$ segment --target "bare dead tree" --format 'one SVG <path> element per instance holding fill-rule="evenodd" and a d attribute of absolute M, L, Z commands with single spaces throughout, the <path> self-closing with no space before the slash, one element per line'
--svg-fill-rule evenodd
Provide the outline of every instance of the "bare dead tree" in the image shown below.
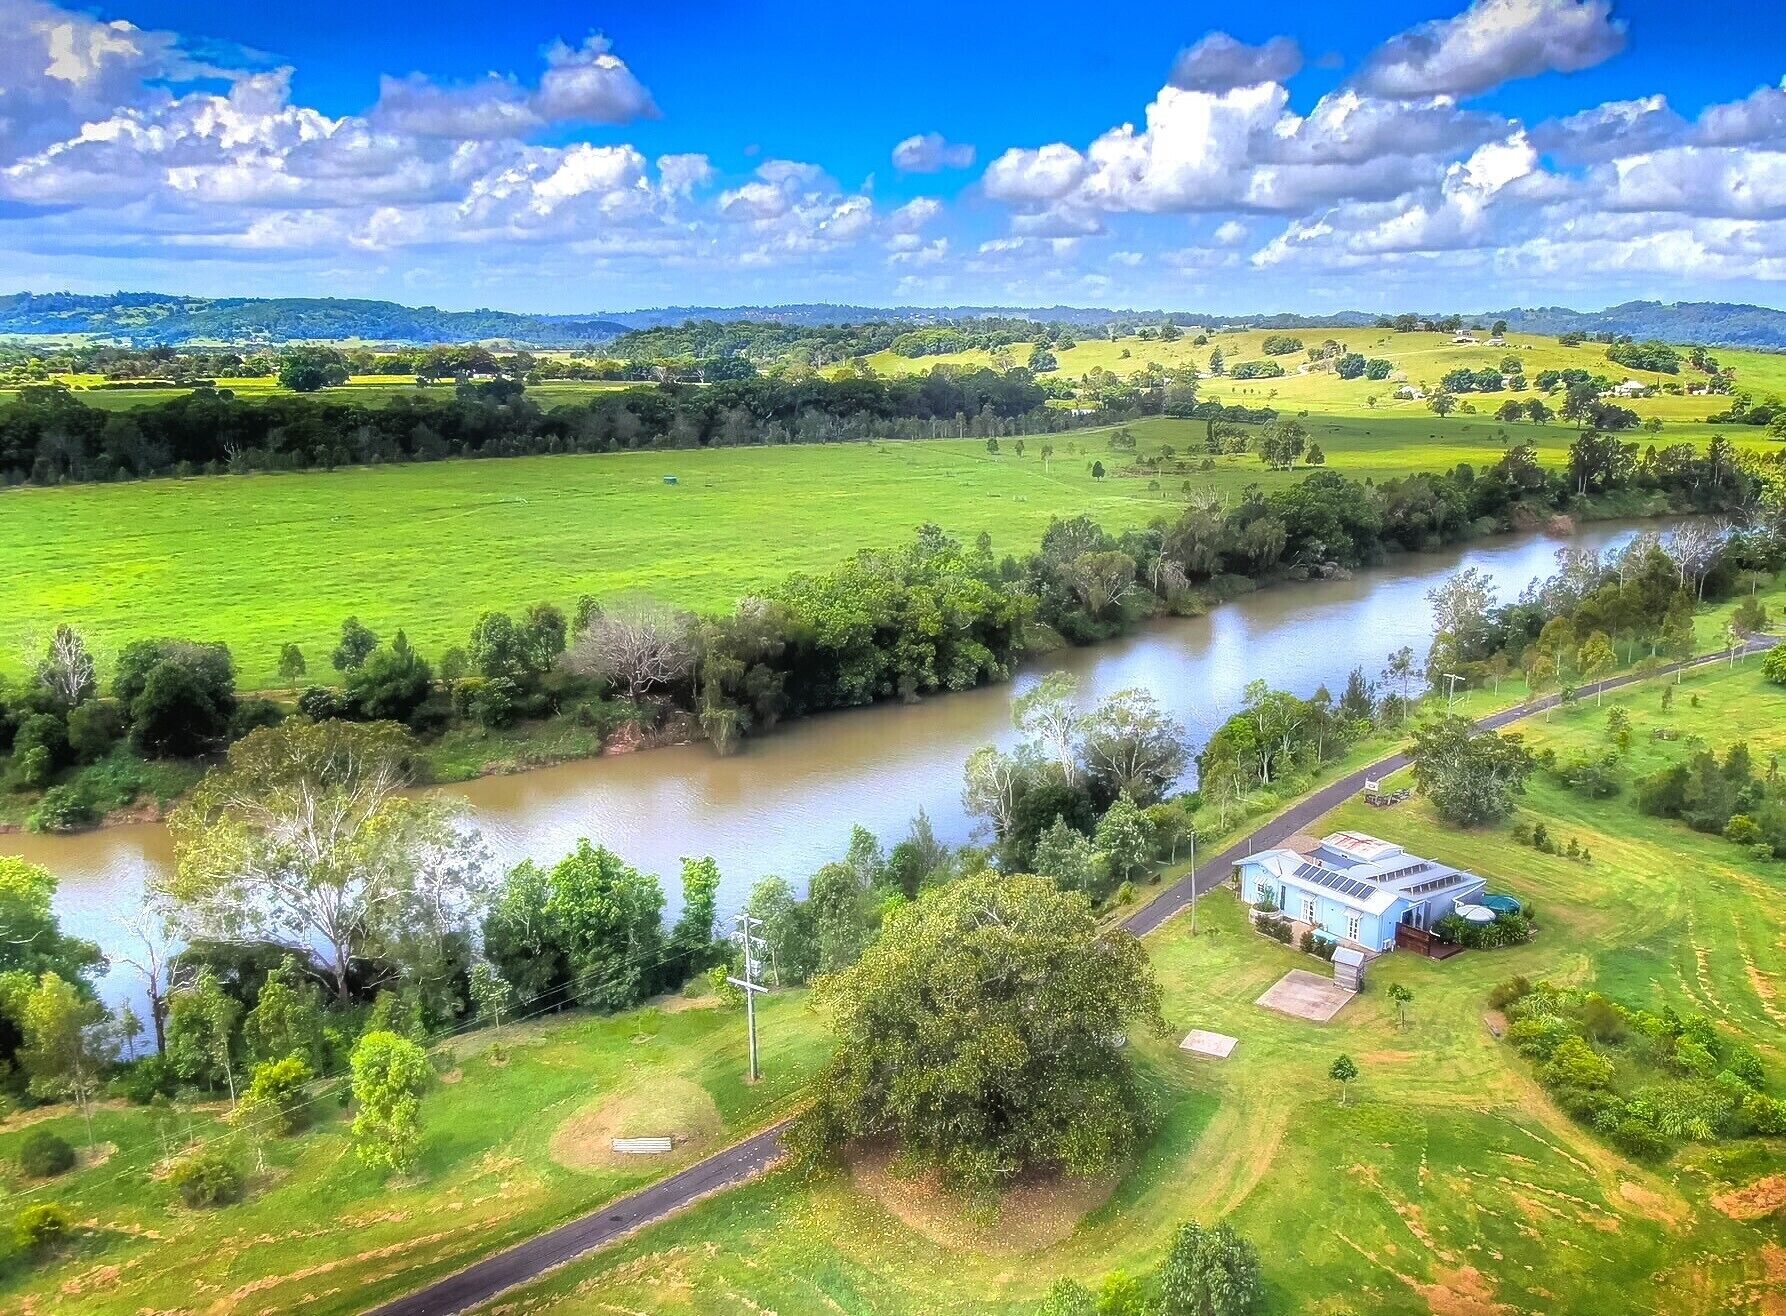
<path fill-rule="evenodd" d="M 91 695 L 96 687 L 96 664 L 82 637 L 72 626 L 63 623 L 55 628 L 46 653 L 37 670 L 38 682 L 59 702 L 71 708 Z"/>
<path fill-rule="evenodd" d="M 694 633 L 688 617 L 666 606 L 647 600 L 633 600 L 593 612 L 565 659 L 568 669 L 581 675 L 598 677 L 623 690 L 631 700 L 684 677 L 692 667 L 695 652 Z"/>
<path fill-rule="evenodd" d="M 116 960 L 136 970 L 142 976 L 151 1017 L 150 1021 L 157 1053 L 164 1051 L 168 995 L 171 988 L 171 963 L 176 952 L 170 932 L 170 912 L 164 897 L 150 893 L 140 905 L 117 916 L 115 921 L 127 937 L 112 953 Z"/>
<path fill-rule="evenodd" d="M 1729 534 L 1729 525 L 1721 520 L 1692 520 L 1684 523 L 1671 532 L 1663 542 L 1663 550 L 1675 564 L 1682 587 L 1692 590 L 1697 600 L 1702 598 L 1705 579 L 1716 560 Z"/>

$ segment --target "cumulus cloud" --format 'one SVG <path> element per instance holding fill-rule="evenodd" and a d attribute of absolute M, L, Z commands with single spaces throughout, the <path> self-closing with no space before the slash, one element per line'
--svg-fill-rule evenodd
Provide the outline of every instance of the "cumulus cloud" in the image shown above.
<path fill-rule="evenodd" d="M 186 80 L 210 71 L 182 51 L 177 37 L 170 33 L 143 30 L 123 20 L 105 22 L 37 0 L 9 0 L 0 7 L 0 164 L 73 135 L 88 120 L 111 116 L 118 108 L 143 104 L 150 79 Z"/>
<path fill-rule="evenodd" d="M 1299 45 L 1289 37 L 1277 36 L 1258 46 L 1248 45 L 1223 32 L 1211 32 L 1177 56 L 1168 80 L 1171 85 L 1184 90 L 1219 91 L 1271 82 L 1283 83 L 1303 66 Z"/>
<path fill-rule="evenodd" d="M 1475 0 L 1463 14 L 1424 23 L 1394 37 L 1368 59 L 1356 79 L 1361 88 L 1375 95 L 1403 99 L 1440 95 L 1468 96 L 1482 93 L 1507 82 L 1548 72 L 1570 72 L 1594 66 L 1621 51 L 1625 43 L 1625 25 L 1611 17 L 1611 0 Z"/>
<path fill-rule="evenodd" d="M 545 121 L 620 124 L 659 115 L 654 100 L 625 63 L 612 53 L 610 41 L 598 34 L 589 36 L 575 49 L 559 40 L 546 50 L 547 68 L 532 99 L 533 110 Z"/>
<path fill-rule="evenodd" d="M 379 99 L 368 117 L 378 127 L 415 136 L 481 140 L 520 139 L 552 123 L 621 124 L 658 114 L 650 94 L 601 35 L 591 35 L 577 48 L 556 40 L 544 53 L 547 67 L 536 88 L 529 90 L 511 77 L 493 74 L 476 83 L 445 87 L 420 74 L 381 79 Z"/>
<path fill-rule="evenodd" d="M 947 169 L 961 169 L 969 167 L 975 162 L 976 150 L 971 144 L 951 143 L 939 133 L 932 132 L 909 136 L 893 147 L 892 160 L 897 169 L 910 173 L 935 173 Z"/>
<path fill-rule="evenodd" d="M 1654 148 L 1680 137 L 1687 123 L 1668 105 L 1665 96 L 1659 94 L 1636 99 L 1608 102 L 1539 126 L 1532 135 L 1540 147 L 1564 162 L 1574 164 L 1587 163 Z"/>

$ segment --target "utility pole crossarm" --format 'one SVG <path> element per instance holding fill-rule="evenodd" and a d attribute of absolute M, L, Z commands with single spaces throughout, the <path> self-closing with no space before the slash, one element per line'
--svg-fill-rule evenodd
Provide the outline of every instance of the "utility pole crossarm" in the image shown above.
<path fill-rule="evenodd" d="M 754 933 L 762 926 L 762 921 L 742 911 L 734 919 L 738 927 L 738 936 L 742 945 L 744 962 L 742 978 L 728 976 L 727 982 L 741 990 L 745 997 L 749 1053 L 749 1082 L 756 1083 L 760 1077 L 758 1042 L 754 1003 L 756 995 L 767 991 L 768 987 L 755 981 L 755 950 L 766 943 Z"/>

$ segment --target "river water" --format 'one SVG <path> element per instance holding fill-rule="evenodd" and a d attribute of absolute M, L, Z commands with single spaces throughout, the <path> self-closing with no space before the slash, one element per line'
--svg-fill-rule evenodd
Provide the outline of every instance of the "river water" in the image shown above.
<path fill-rule="evenodd" d="M 800 885 L 816 867 L 843 854 L 852 825 L 861 823 L 890 846 L 921 807 L 945 843 L 969 840 L 974 827 L 960 803 L 962 766 L 979 744 L 1011 742 L 1009 701 L 1051 669 L 1077 673 L 1086 703 L 1125 687 L 1144 686 L 1183 723 L 1198 746 L 1239 704 L 1246 683 L 1259 678 L 1305 696 L 1324 683 L 1337 695 L 1354 665 L 1376 677 L 1390 652 L 1407 644 L 1423 659 L 1431 635 L 1427 591 L 1455 570 L 1474 566 L 1494 578 L 1504 600 L 1552 569 L 1561 547 L 1617 547 L 1647 525 L 1594 523 L 1568 539 L 1536 534 L 1483 541 L 1444 553 L 1406 556 L 1347 580 L 1286 584 L 1241 597 L 1200 618 L 1161 621 L 1109 645 L 1055 652 L 1004 686 L 803 719 L 720 757 L 701 744 L 588 760 L 443 788 L 463 798 L 500 861 L 553 860 L 586 836 L 662 878 L 673 909 L 681 855 L 712 855 L 721 869 L 720 911 L 734 913 L 755 880 L 776 873 Z M 65 929 L 108 946 L 119 944 L 118 916 L 135 906 L 149 874 L 172 863 L 172 842 L 164 826 L 147 823 L 68 836 L 0 835 L 0 850 L 45 866 L 60 878 L 58 905 Z M 108 999 L 137 996 L 133 971 L 120 967 L 103 984 Z"/>

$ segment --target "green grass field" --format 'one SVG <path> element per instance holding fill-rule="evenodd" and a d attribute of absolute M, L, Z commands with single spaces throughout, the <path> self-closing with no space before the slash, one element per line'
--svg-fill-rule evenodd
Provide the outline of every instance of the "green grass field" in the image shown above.
<path fill-rule="evenodd" d="M 1091 477 L 1094 458 L 1117 470 L 1128 455 L 1109 452 L 1107 430 L 1052 436 L 1056 456 L 1044 464 L 1039 437 L 988 454 L 983 441 L 920 441 L 456 461 L 336 471 L 13 490 L 0 493 L 0 559 L 31 564 L 0 579 L 0 673 L 20 673 L 52 625 L 68 621 L 84 630 L 104 657 L 135 637 L 163 636 L 226 641 L 247 687 L 272 686 L 280 645 L 295 641 L 320 671 L 344 616 L 356 614 L 382 634 L 400 627 L 430 655 L 461 641 L 484 610 L 642 591 L 696 608 L 719 609 L 796 571 L 826 569 L 860 548 L 898 545 L 927 519 L 968 540 L 985 530 L 1002 551 L 1027 552 L 1053 516 L 1088 513 L 1117 531 L 1176 513 L 1186 488 L 1233 497 L 1249 484 L 1273 485 L 1307 473 L 1270 473 L 1254 456 L 1221 457 L 1213 471 L 1180 475 Z M 1372 479 L 1499 459 L 1504 428 L 1486 419 L 1411 413 L 1307 419 L 1333 470 Z M 1144 455 L 1170 444 L 1181 454 L 1199 455 L 1205 426 L 1161 417 L 1131 426 Z M 1561 463 L 1574 433 L 1567 427 L 1524 425 L 1512 437 L 1534 442 L 1547 462 Z"/>
<path fill-rule="evenodd" d="M 1520 1059 L 1490 1031 L 1489 987 L 1514 973 L 1591 985 L 1633 1005 L 1703 1012 L 1759 1049 L 1777 1090 L 1786 1078 L 1786 1008 L 1778 971 L 1785 926 L 1781 865 L 1757 866 L 1727 842 L 1637 814 L 1626 798 L 1593 803 L 1536 781 L 1521 810 L 1591 848 L 1591 866 L 1515 845 L 1507 827 L 1460 834 L 1415 802 L 1387 813 L 1348 803 L 1316 828 L 1361 827 L 1442 859 L 1471 866 L 1537 907 L 1544 931 L 1533 945 L 1435 963 L 1400 953 L 1373 964 L 1370 990 L 1325 1027 L 1282 1018 L 1251 1004 L 1285 970 L 1314 962 L 1250 932 L 1231 893 L 1204 900 L 1197 937 L 1178 919 L 1148 943 L 1166 992 L 1171 1037 L 1136 1039 L 1164 1117 L 1151 1147 L 1101 1206 L 1058 1200 L 1000 1226 L 950 1217 L 920 1194 L 849 1176 L 806 1185 L 787 1172 L 718 1199 L 509 1297 L 526 1312 L 717 1312 L 766 1307 L 784 1315 L 841 1311 L 1029 1313 L 1056 1277 L 1151 1270 L 1178 1220 L 1226 1218 L 1262 1246 L 1270 1312 L 1469 1314 L 1627 1310 L 1776 1313 L 1785 1261 L 1777 1216 L 1737 1219 L 1730 1194 L 1781 1173 L 1786 1144 L 1751 1140 L 1685 1149 L 1659 1168 L 1632 1163 L 1558 1112 Z M 1655 682 L 1624 696 L 1640 734 L 1665 721 L 1721 744 L 1746 735 L 1759 753 L 1786 748 L 1786 694 L 1762 683 L 1753 663 L 1689 676 L 1665 719 Z M 1539 744 L 1603 744 L 1604 709 L 1525 725 Z M 1229 1062 L 1194 1061 L 1173 1046 L 1191 1026 L 1229 1032 L 1242 1040 Z M 1350 1053 L 1363 1073 L 1343 1108 L 1324 1074 L 1337 1053 Z M 1407 1027 L 1399 1027 L 1385 991 L 1398 981 L 1415 993 Z"/>
<path fill-rule="evenodd" d="M 58 1200 L 91 1226 L 54 1263 L 35 1265 L 0 1245 L 0 1308 L 10 1311 L 125 1313 L 172 1310 L 354 1312 L 458 1268 L 495 1247 L 528 1237 L 725 1145 L 785 1112 L 822 1055 L 823 1043 L 799 996 L 788 994 L 761 1006 L 764 1078 L 755 1088 L 745 1083 L 743 1015 L 724 1008 L 652 1008 L 604 1018 L 581 1014 L 472 1034 L 440 1052 L 441 1079 L 423 1103 L 427 1132 L 421 1164 L 409 1182 L 393 1184 L 357 1163 L 349 1146 L 347 1114 L 332 1095 L 315 1103 L 320 1128 L 266 1143 L 267 1172 L 253 1176 L 247 1201 L 218 1211 L 188 1210 L 150 1173 L 162 1154 L 154 1120 L 145 1109 L 108 1102 L 95 1119 L 96 1161 L 23 1196 L 14 1154 L 30 1117 L 0 1123 L 0 1170 L 7 1220 L 28 1201 Z M 612 1136 L 677 1135 L 677 1151 L 620 1166 L 607 1147 Z M 218 1107 L 207 1107 L 179 1121 L 180 1133 L 210 1138 L 225 1133 Z M 45 1124 L 81 1148 L 87 1140 L 80 1116 L 58 1106 Z M 507 1057 L 489 1049 L 493 1036 L 503 1041 Z"/>
<path fill-rule="evenodd" d="M 0 493 L 0 559 L 31 564 L 0 579 L 0 673 L 20 673 L 51 626 L 66 621 L 82 628 L 104 656 L 136 637 L 165 635 L 226 641 L 247 687 L 271 687 L 279 646 L 296 641 L 317 669 L 345 615 L 356 614 L 382 633 L 401 627 L 428 654 L 459 642 L 481 611 L 644 591 L 690 607 L 718 609 L 795 571 L 826 568 L 857 549 L 902 543 L 926 519 L 964 538 L 986 531 L 1004 551 L 1031 549 L 1052 516 L 1086 512 L 1118 530 L 1170 514 L 1189 488 L 1233 497 L 1248 485 L 1288 481 L 1304 473 L 1269 473 L 1254 456 L 1220 458 L 1214 470 L 1152 476 L 1090 478 L 1094 458 L 1118 472 L 1128 456 L 1108 451 L 1104 430 L 1053 436 L 1056 458 L 1044 465 L 1039 438 L 989 454 L 979 440 L 527 458 Z M 1480 413 L 1438 418 L 1418 402 L 1394 402 L 1392 381 L 1344 381 L 1327 372 L 1266 381 L 1205 380 L 1207 393 L 1299 416 L 1333 468 L 1362 479 L 1494 462 L 1509 442 L 1533 442 L 1546 462 L 1562 463 L 1575 431 L 1566 425 L 1499 424 L 1488 414 L 1507 394 L 1477 397 Z M 1507 349 L 1452 345 L 1448 336 L 1363 330 L 1334 335 L 1363 353 L 1387 356 L 1416 383 L 1463 364 L 1480 369 L 1514 350 L 1536 371 L 1578 365 L 1624 377 L 1599 346 L 1514 335 Z M 1186 336 L 1174 342 L 1086 340 L 1061 354 L 1062 374 L 1075 377 L 1099 365 L 1125 373 L 1151 360 L 1206 365 L 1209 352 Z M 1704 442 L 1714 431 L 1702 418 L 1726 399 L 1661 397 L 1634 404 L 1666 416 L 1660 442 Z M 1144 456 L 1171 445 L 1181 457 L 1201 458 L 1204 424 L 1159 418 L 1132 425 Z M 1786 389 L 1786 354 L 1718 352 L 1757 396 Z M 404 377 L 365 377 L 323 395 L 375 399 L 420 391 Z M 869 363 L 885 372 L 991 362 L 988 352 L 950 358 L 876 356 Z M 533 390 L 542 402 L 573 400 L 617 385 L 552 382 Z M 158 392 L 86 390 L 79 395 L 98 406 L 129 407 L 156 400 Z M 1261 330 L 1215 337 L 1231 361 L 1260 356 Z M 1743 447 L 1771 448 L 1759 429 L 1720 427 Z M 278 385 L 270 379 L 230 382 L 242 395 L 272 396 Z"/>

